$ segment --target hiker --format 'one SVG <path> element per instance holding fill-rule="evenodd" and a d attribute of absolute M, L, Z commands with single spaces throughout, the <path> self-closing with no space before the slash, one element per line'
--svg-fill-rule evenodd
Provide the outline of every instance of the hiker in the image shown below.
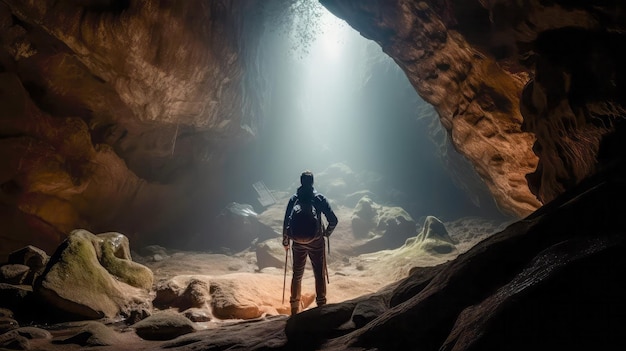
<path fill-rule="evenodd" d="M 291 315 L 297 314 L 300 306 L 301 290 L 301 282 L 303 277 L 307 255 L 310 259 L 314 271 L 317 307 L 326 304 L 326 272 L 325 237 L 330 236 L 339 221 L 325 197 L 313 188 L 314 179 L 312 171 L 304 171 L 300 177 L 301 185 L 290 199 L 286 209 L 283 225 L 283 245 L 288 252 L 292 240 L 293 265 L 293 272 L 291 284 L 291 295 L 290 299 Z M 323 229 L 322 220 L 322 212 L 328 221 L 328 226 Z"/>

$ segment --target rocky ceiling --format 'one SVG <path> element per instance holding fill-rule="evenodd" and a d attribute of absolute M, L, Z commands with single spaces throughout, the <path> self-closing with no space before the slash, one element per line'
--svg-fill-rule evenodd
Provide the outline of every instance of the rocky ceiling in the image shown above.
<path fill-rule="evenodd" d="M 259 99 L 241 83 L 253 69 L 246 58 L 254 57 L 262 22 L 258 14 L 262 1 L 190 1 L 78 0 L 38 1 L 1 0 L 0 7 L 0 213 L 2 252 L 7 252 L 29 243 L 51 251 L 72 228 L 83 227 L 95 232 L 114 230 L 125 233 L 133 240 L 172 232 L 181 218 L 196 218 L 215 209 L 205 199 L 220 198 L 223 187 L 222 164 L 232 150 L 254 136 Z M 621 161 L 625 89 L 624 6 L 617 1 L 410 0 L 322 0 L 323 5 L 380 46 L 400 65 L 421 97 L 435 107 L 457 150 L 472 162 L 502 210 L 523 217 L 598 171 Z"/>

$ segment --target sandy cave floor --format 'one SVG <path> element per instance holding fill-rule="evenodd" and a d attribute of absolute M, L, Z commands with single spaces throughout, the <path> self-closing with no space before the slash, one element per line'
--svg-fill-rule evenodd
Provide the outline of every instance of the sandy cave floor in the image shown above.
<path fill-rule="evenodd" d="M 431 266 L 453 259 L 470 248 L 481 240 L 502 229 L 507 224 L 478 218 L 465 218 L 445 223 L 450 235 L 456 242 L 457 251 L 444 255 L 436 255 L 420 252 L 399 254 L 400 249 L 387 250 L 355 256 L 349 255 L 353 248 L 363 243 L 367 239 L 357 239 L 353 236 L 349 221 L 351 209 L 339 208 L 335 210 L 339 218 L 345 218 L 340 223 L 331 237 L 331 252 L 328 258 L 329 283 L 327 289 L 328 303 L 337 303 L 375 292 L 387 285 L 406 276 L 411 267 L 420 266 Z M 168 250 L 169 255 L 158 261 L 136 256 L 135 260 L 149 267 L 155 275 L 155 282 L 179 276 L 200 276 L 208 280 L 215 279 L 239 280 L 244 284 L 252 284 L 255 289 L 250 289 L 248 299 L 255 301 L 255 294 L 266 296 L 262 304 L 274 307 L 280 314 L 270 313 L 255 321 L 282 320 L 282 322 L 266 324 L 278 328 L 284 327 L 284 323 L 289 306 L 289 286 L 291 278 L 291 266 L 288 270 L 286 282 L 285 301 L 282 301 L 284 269 L 278 268 L 266 268 L 260 271 L 256 264 L 256 255 L 253 248 L 232 255 Z M 150 350 L 164 347 L 164 341 L 149 341 L 141 339 L 130 328 L 124 327 L 121 323 L 111 324 L 118 333 L 116 345 L 90 347 L 89 350 Z M 229 329 L 246 328 L 246 333 L 252 330 L 247 326 L 249 322 L 238 320 L 214 320 L 210 322 L 194 323 L 198 332 L 194 333 L 196 338 L 213 338 L 212 334 L 203 335 Z M 314 308 L 314 279 L 308 260 L 302 287 L 303 297 L 309 304 L 305 309 Z M 74 344 L 54 344 L 47 340 L 31 340 L 31 350 L 76 350 L 84 348 Z M 282 209 L 270 208 L 260 219 L 278 232 L 280 222 L 275 219 Z M 55 340 L 69 337 L 77 330 L 71 323 L 51 331 Z M 185 346 L 173 349 L 187 350 Z M 275 240 L 281 242 L 279 236 Z M 244 332 L 233 330 L 237 333 Z"/>

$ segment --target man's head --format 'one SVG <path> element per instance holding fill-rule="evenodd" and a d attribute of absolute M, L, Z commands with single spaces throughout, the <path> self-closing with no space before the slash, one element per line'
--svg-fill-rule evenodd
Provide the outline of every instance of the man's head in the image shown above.
<path fill-rule="evenodd" d="M 300 177 L 301 185 L 304 186 L 312 187 L 314 182 L 313 172 L 307 170 L 302 173 Z"/>

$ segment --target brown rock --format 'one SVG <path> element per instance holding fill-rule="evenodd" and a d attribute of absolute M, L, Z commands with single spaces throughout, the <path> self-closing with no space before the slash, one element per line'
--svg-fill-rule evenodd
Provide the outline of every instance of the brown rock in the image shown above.
<path fill-rule="evenodd" d="M 176 313 L 168 312 L 159 312 L 131 326 L 136 330 L 137 335 L 146 340 L 170 340 L 182 335 L 196 331 L 190 320 Z"/>
<path fill-rule="evenodd" d="M 19 327 L 19 323 L 15 320 L 11 318 L 5 317 L 0 317 L 0 334 L 2 334 L 11 330 L 15 329 Z"/>
<path fill-rule="evenodd" d="M 211 321 L 211 315 L 210 311 L 206 309 L 196 308 L 191 308 L 184 311 L 183 310 L 183 315 L 191 321 L 194 322 L 206 322 Z"/>
<path fill-rule="evenodd" d="M 114 317 L 132 305 L 147 303 L 145 293 L 116 279 L 99 263 L 97 252 L 103 252 L 101 245 L 101 239 L 84 230 L 77 230 L 72 232 L 66 241 L 60 246 L 48 265 L 48 269 L 35 285 L 35 292 L 54 307 L 61 311 L 85 318 L 94 319 L 105 317 Z M 116 271 L 116 273 L 121 275 L 122 270 Z"/>
<path fill-rule="evenodd" d="M 25 281 L 30 269 L 29 267 L 21 264 L 9 264 L 0 267 L 0 282 L 9 284 L 18 285 L 23 284 Z"/>
<path fill-rule="evenodd" d="M 209 283 L 198 279 L 191 279 L 187 287 L 180 296 L 176 304 L 179 308 L 183 310 L 194 307 L 199 308 L 204 307 L 210 299 Z"/>
<path fill-rule="evenodd" d="M 82 325 L 74 335 L 64 339 L 55 341 L 55 343 L 62 344 L 77 344 L 77 345 L 90 347 L 97 346 L 110 346 L 118 343 L 119 336 L 113 329 L 108 327 L 101 323 L 92 321 L 82 323 Z"/>
<path fill-rule="evenodd" d="M 8 263 L 12 264 L 16 264 L 25 265 L 29 267 L 36 272 L 42 270 L 48 262 L 49 257 L 44 251 L 33 246 L 30 245 L 15 251 L 9 254 Z"/>
<path fill-rule="evenodd" d="M 270 239 L 256 245 L 255 251 L 257 263 L 259 270 L 263 269 L 267 267 L 284 268 L 285 262 L 285 250 L 282 244 L 281 239 Z"/>

